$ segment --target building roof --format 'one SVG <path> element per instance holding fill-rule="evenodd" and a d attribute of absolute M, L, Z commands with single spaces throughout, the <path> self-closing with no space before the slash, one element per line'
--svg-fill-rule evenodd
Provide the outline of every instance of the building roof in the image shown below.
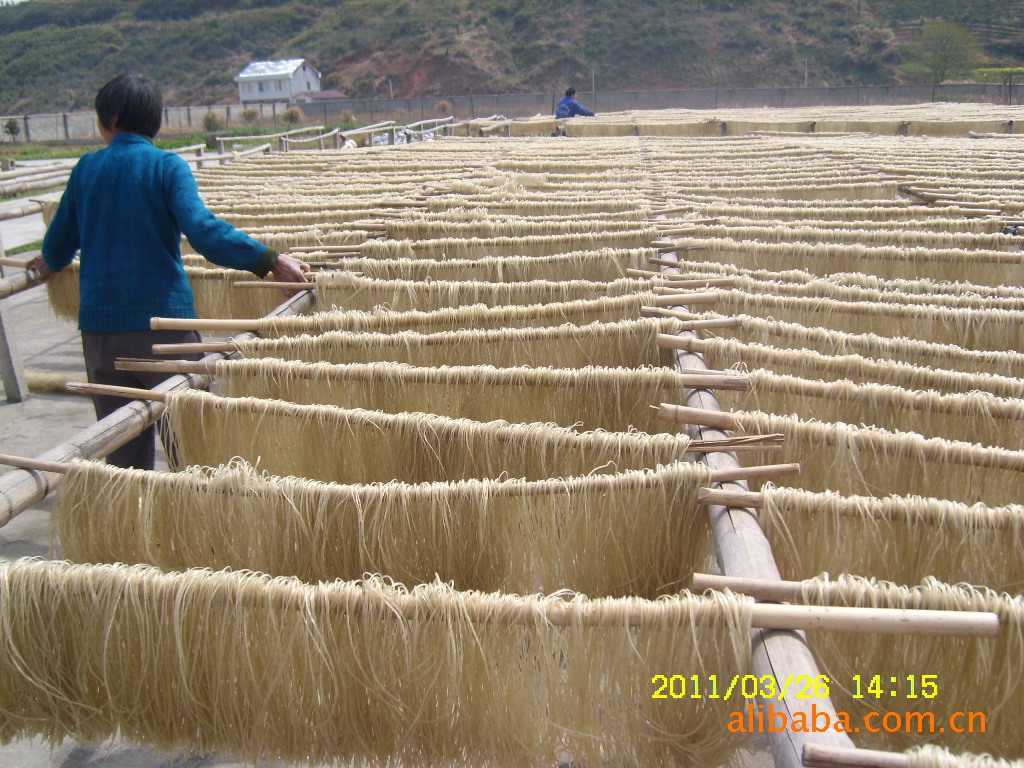
<path fill-rule="evenodd" d="M 284 60 L 252 62 L 236 76 L 235 80 L 254 78 L 260 78 L 276 76 L 290 76 L 303 64 L 308 62 L 304 59 L 289 59 Z M 310 68 L 317 71 L 310 63 Z"/>
<path fill-rule="evenodd" d="M 335 90 L 322 90 L 320 91 L 306 91 L 296 94 L 295 98 L 307 98 L 311 100 L 322 100 L 345 99 L 349 98 L 345 93 Z"/>

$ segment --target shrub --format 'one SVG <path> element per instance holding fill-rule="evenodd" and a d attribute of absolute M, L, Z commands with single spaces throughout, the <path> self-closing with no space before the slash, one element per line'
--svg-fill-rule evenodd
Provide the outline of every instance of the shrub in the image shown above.
<path fill-rule="evenodd" d="M 209 111 L 204 114 L 202 123 L 204 131 L 209 132 L 217 131 L 224 128 L 224 121 L 218 114 L 212 111 Z"/>
<path fill-rule="evenodd" d="M 16 141 L 16 139 L 20 132 L 20 127 L 14 118 L 10 118 L 3 124 L 3 132 L 9 136 L 12 142 Z"/>
<path fill-rule="evenodd" d="M 241 114 L 243 121 L 247 124 L 252 124 L 259 118 L 260 114 L 257 109 L 250 107 L 243 110 Z"/>
<path fill-rule="evenodd" d="M 449 101 L 445 100 L 439 100 L 435 106 L 435 110 L 438 114 L 446 116 L 451 114 L 452 110 L 452 105 Z"/>
<path fill-rule="evenodd" d="M 291 125 L 296 125 L 304 120 L 305 116 L 301 109 L 295 105 L 285 110 L 282 114 L 282 119 L 287 123 Z"/>

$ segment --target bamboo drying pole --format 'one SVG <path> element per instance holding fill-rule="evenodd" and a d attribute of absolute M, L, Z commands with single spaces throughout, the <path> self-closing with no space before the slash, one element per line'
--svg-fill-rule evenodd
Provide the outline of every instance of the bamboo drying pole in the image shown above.
<path fill-rule="evenodd" d="M 704 408 L 683 406 L 669 403 L 660 403 L 658 417 L 662 420 L 677 424 L 696 425 L 714 427 L 724 430 L 733 430 L 736 426 L 734 418 L 728 413 L 720 411 L 712 411 Z"/>
<path fill-rule="evenodd" d="M 307 287 L 295 289 L 296 283 L 292 282 L 239 280 L 232 282 L 232 287 L 257 288 L 270 288 L 283 289 L 297 291 L 311 291 L 316 290 L 316 286 L 315 281 L 311 281 Z"/>
<path fill-rule="evenodd" d="M 23 457 L 14 456 L 9 454 L 0 454 L 0 465 L 4 465 L 24 469 L 41 471 L 59 474 L 63 474 L 67 469 L 67 464 Z"/>
<path fill-rule="evenodd" d="M 41 203 L 37 202 L 23 203 L 19 208 L 6 208 L 0 212 L 0 221 L 3 221 L 31 215 L 42 211 L 43 207 Z"/>
<path fill-rule="evenodd" d="M 0 279 L 0 300 L 33 287 L 42 283 L 38 273 L 31 270 L 26 271 L 15 274 L 7 278 Z"/>
<path fill-rule="evenodd" d="M 289 249 L 288 253 L 292 254 L 313 253 L 319 253 L 338 254 L 339 256 L 353 254 L 359 254 L 362 250 L 362 244 L 350 244 L 348 245 L 327 245 L 305 246 L 294 246 Z"/>
<path fill-rule="evenodd" d="M 756 509 L 763 505 L 763 498 L 761 493 L 757 492 L 704 488 L 698 490 L 698 501 L 704 504 Z"/>
<path fill-rule="evenodd" d="M 193 361 L 189 360 L 155 360 L 143 358 L 117 358 L 115 362 L 115 369 L 129 371 L 150 371 L 165 372 L 171 374 L 195 373 L 200 374 L 215 374 L 217 359 Z"/>
<path fill-rule="evenodd" d="M 711 574 L 693 573 L 692 590 L 697 593 L 712 590 L 721 591 L 727 589 L 735 593 L 747 595 L 755 599 L 775 603 L 803 603 L 802 583 L 797 581 L 771 581 L 763 579 L 736 577 Z M 998 635 L 1000 625 L 998 614 L 984 611 L 949 611 L 937 610 L 927 612 L 936 614 L 939 624 L 926 631 L 930 619 L 907 630 L 906 634 L 947 634 L 964 636 L 993 637 Z M 907 609 L 912 613 L 916 613 L 916 609 Z M 971 617 L 977 618 L 972 622 Z"/>
<path fill-rule="evenodd" d="M 160 355 L 187 354 L 230 353 L 235 350 L 235 339 L 223 342 L 206 342 L 171 344 L 153 344 L 153 354 Z M 312 296 L 311 292 L 304 292 L 299 296 Z"/>
<path fill-rule="evenodd" d="M 808 768 L 908 768 L 911 760 L 907 754 L 864 749 L 845 748 L 809 742 L 804 745 L 802 755 L 802 764 Z"/>
<path fill-rule="evenodd" d="M 656 295 L 653 303 L 655 307 L 670 307 L 689 306 L 697 304 L 714 304 L 717 302 L 718 294 L 714 292 L 692 293 L 681 291 L 673 291 L 669 289 L 656 289 L 653 291 Z"/>
<path fill-rule="evenodd" d="M 679 246 L 675 244 L 662 244 L 659 249 L 663 248 L 668 252 L 673 253 L 681 251 L 688 251 L 701 250 L 703 246 L 692 245 L 684 246 Z M 650 264 L 658 266 L 666 266 L 671 268 L 675 268 L 676 261 L 669 259 L 658 257 L 651 257 L 647 260 Z"/>
<path fill-rule="evenodd" d="M 757 600 L 776 602 L 802 602 L 801 583 L 796 581 L 768 580 L 759 578 L 739 577 L 716 574 L 694 573 L 692 587 L 693 592 L 701 593 L 709 589 L 720 591 L 728 589 L 733 592 L 750 596 Z"/>
<path fill-rule="evenodd" d="M 662 273 L 649 270 L 627 268 L 624 273 L 629 277 L 637 277 L 660 278 L 662 283 L 668 287 L 677 288 L 727 287 L 735 287 L 737 282 L 736 277 L 709 277 L 705 279 L 698 277 L 665 278 Z"/>
<path fill-rule="evenodd" d="M 752 510 L 710 504 L 707 508 L 719 565 L 726 574 L 780 581 L 781 577 L 769 544 Z M 752 672 L 758 676 L 784 677 L 790 674 L 810 675 L 812 680 L 820 672 L 802 634 L 793 631 L 756 629 L 752 634 Z M 768 734 L 776 768 L 802 768 L 802 748 L 807 742 L 806 734 L 785 730 Z M 716 396 L 708 389 L 687 389 L 684 406 L 718 412 L 722 410 Z M 707 365 L 691 343 L 690 350 L 676 349 L 674 354 L 678 368 L 683 372 L 707 370 Z M 808 701 L 787 694 L 781 701 L 773 701 L 773 706 L 784 709 L 791 722 L 798 711 L 806 718 L 810 714 Z M 707 454 L 704 460 L 714 470 L 737 469 L 739 465 L 735 453 Z M 689 431 L 695 439 L 722 439 L 729 436 L 719 427 L 696 426 Z M 828 733 L 815 736 L 829 746 L 851 748 L 853 743 L 845 733 Z M 836 712 L 829 698 L 815 700 L 815 707 L 835 718 Z M 745 481 L 731 481 L 729 490 L 750 492 Z M 699 342 L 694 331 L 682 331 L 680 337 Z M 659 259 L 667 269 L 674 270 L 674 265 L 666 259 Z"/>
<path fill-rule="evenodd" d="M 100 421 L 37 457 L 40 461 L 64 463 L 76 458 L 93 458 L 104 456 L 142 432 L 160 416 L 164 407 L 159 403 L 132 401 Z M 14 517 L 46 497 L 59 481 L 59 475 L 39 470 L 16 469 L 0 476 L 0 526 L 6 525 Z M 173 376 L 155 389 L 159 391 L 170 391 L 191 387 L 208 387 L 209 378 L 201 375 L 189 374 Z M 312 301 L 307 291 L 281 304 L 270 316 L 283 316 L 300 313 L 310 308 Z"/>
<path fill-rule="evenodd" d="M 215 365 L 200 361 L 176 360 L 160 360 L 121 358 L 115 362 L 115 369 L 130 371 L 159 371 L 171 373 L 213 373 Z M 679 380 L 683 386 L 740 391 L 750 391 L 750 379 L 744 375 L 710 371 L 705 373 L 680 374 Z M 573 382 L 568 382 L 562 386 L 574 386 Z M 81 388 L 81 382 L 76 385 Z"/>
<path fill-rule="evenodd" d="M 155 317 L 151 319 L 150 326 L 152 330 L 187 330 L 225 332 L 254 332 L 260 329 L 260 319 L 223 319 L 211 318 L 207 319 L 197 318 L 169 318 Z"/>

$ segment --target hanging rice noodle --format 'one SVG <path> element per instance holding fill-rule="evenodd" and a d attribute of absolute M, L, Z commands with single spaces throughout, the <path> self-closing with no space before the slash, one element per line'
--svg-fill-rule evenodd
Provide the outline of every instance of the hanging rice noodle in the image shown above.
<path fill-rule="evenodd" d="M 519 282 L 449 281 L 384 280 L 364 277 L 342 272 L 320 272 L 315 275 L 316 301 L 319 308 L 334 307 L 351 310 L 370 310 L 378 306 L 397 311 L 413 310 L 428 311 L 445 307 L 479 304 L 493 306 L 515 304 L 535 304 L 593 299 L 608 296 L 638 294 L 638 302 L 652 303 L 655 295 L 645 292 L 650 289 L 650 281 L 643 279 L 621 278 L 611 282 L 600 282 L 578 279 L 558 281 L 539 280 Z"/>
<path fill-rule="evenodd" d="M 924 339 L 936 344 L 955 344 L 969 349 L 984 350 L 1024 349 L 1024 311 L 942 307 L 862 301 L 851 302 L 817 297 L 797 297 L 747 293 L 739 290 L 719 290 L 716 311 L 728 315 L 741 314 L 762 317 L 799 325 L 824 327 L 854 334 L 874 332 L 883 327 L 892 335 Z"/>
<path fill-rule="evenodd" d="M 193 468 L 177 474 L 118 469 L 97 463 L 73 463 L 60 488 L 57 507 L 58 533 L 63 556 L 79 562 L 143 562 L 171 571 L 196 567 L 248 569 L 274 575 L 295 576 L 307 582 L 360 578 L 365 573 L 382 573 L 409 586 L 439 579 L 458 588 L 527 594 L 569 589 L 595 596 L 656 596 L 680 591 L 711 557 L 706 515 L 696 501 L 696 490 L 710 482 L 710 471 L 703 464 L 679 463 L 655 469 L 529 483 L 519 480 L 478 480 L 413 485 L 397 481 L 368 485 L 337 485 L 259 473 L 240 461 L 217 469 Z"/>
<path fill-rule="evenodd" d="M 732 412 L 739 433 L 751 435 L 781 433 L 786 435 L 786 460 L 801 462 L 801 474 L 796 480 L 802 488 L 815 491 L 834 490 L 846 494 L 882 496 L 890 494 L 932 496 L 970 504 L 982 502 L 992 506 L 1019 502 L 1019 486 L 1024 479 L 1024 452 L 936 438 L 926 438 L 911 432 L 889 431 L 875 427 L 855 427 L 847 424 L 805 421 L 797 417 L 749 412 Z"/>
<path fill-rule="evenodd" d="M 1024 255 L 1019 251 L 964 251 L 956 248 L 933 249 L 822 243 L 769 243 L 728 239 L 687 239 L 684 244 L 704 249 L 692 252 L 709 261 L 724 261 L 746 268 L 779 271 L 801 268 L 823 277 L 838 272 L 868 272 L 884 279 L 951 281 L 967 280 L 982 285 L 1021 285 L 1024 277 Z"/>
<path fill-rule="evenodd" d="M 722 369 L 733 367 L 742 370 L 768 369 L 779 374 L 802 376 L 813 376 L 825 381 L 848 379 L 858 383 L 875 383 L 919 390 L 931 390 L 941 393 L 967 393 L 975 391 L 987 392 L 999 397 L 1024 398 L 1024 379 L 981 373 L 972 373 L 955 370 L 940 369 L 853 354 L 843 355 L 825 355 L 810 349 L 792 349 L 755 343 L 745 343 L 734 339 L 712 338 L 704 341 L 701 354 L 712 368 Z"/>
<path fill-rule="evenodd" d="M 253 227 L 246 231 L 251 234 L 261 243 L 283 253 L 297 247 L 340 245 L 359 245 L 368 241 L 366 232 L 358 230 L 340 229 L 331 225 L 326 228 L 310 227 L 305 225 L 288 228 L 281 225 L 274 225 L 269 227 Z M 182 253 L 193 253 L 194 251 L 186 239 L 182 245 Z M 245 194 L 251 194 L 253 190 L 247 190 Z"/>
<path fill-rule="evenodd" d="M 339 269 L 360 272 L 367 277 L 380 279 L 437 280 L 526 281 L 541 279 L 552 280 L 564 279 L 570 275 L 585 275 L 588 280 L 609 281 L 625 276 L 625 270 L 631 268 L 646 268 L 648 259 L 657 252 L 652 249 L 616 249 L 604 248 L 594 251 L 579 251 L 542 257 L 486 257 L 475 259 L 388 259 L 352 258 L 338 260 Z M 316 260 L 317 253 L 303 254 L 309 260 Z"/>
<path fill-rule="evenodd" d="M 903 229 L 887 229 L 871 228 L 859 229 L 810 226 L 796 222 L 781 224 L 774 222 L 764 224 L 727 218 L 714 224 L 693 224 L 693 238 L 718 239 L 730 238 L 738 241 L 801 245 L 808 244 L 844 244 L 857 246 L 914 248 L 1012 251 L 1016 248 L 1013 236 L 996 233 L 956 232 L 933 230 L 923 231 Z"/>
<path fill-rule="evenodd" d="M 684 387 L 684 378 L 672 369 L 594 368 L 498 368 L 491 366 L 418 367 L 391 362 L 338 365 L 269 359 L 220 360 L 216 370 L 216 393 L 223 396 L 268 398 L 306 404 L 324 404 L 389 412 L 418 411 L 480 421 L 545 422 L 586 430 L 669 432 L 673 426 L 658 418 L 653 404 L 679 401 Z"/>
<path fill-rule="evenodd" d="M 511 328 L 424 333 L 409 331 L 378 333 L 329 332 L 314 336 L 305 335 L 275 339 L 257 339 L 237 343 L 242 356 L 335 363 L 391 361 L 421 366 L 466 365 L 573 367 L 595 366 L 620 367 L 667 366 L 673 362 L 669 351 L 659 348 L 655 341 L 659 333 L 670 333 L 679 326 L 678 321 L 643 319 L 617 322 L 532 328 Z"/>
<path fill-rule="evenodd" d="M 850 712 L 855 719 L 876 710 L 875 720 L 880 723 L 886 710 L 917 711 L 926 721 L 920 730 L 914 727 L 872 734 L 865 728 L 853 736 L 859 744 L 872 747 L 905 748 L 928 741 L 953 749 L 974 748 L 1002 756 L 1015 756 L 1024 753 L 1024 732 L 1018 726 L 1024 710 L 1024 696 L 1021 689 L 1024 659 L 1024 598 L 960 584 L 953 586 L 928 578 L 921 586 L 905 587 L 852 576 L 840 576 L 833 581 L 824 576 L 803 583 L 803 600 L 811 604 L 995 612 L 1000 618 L 1000 632 L 996 639 L 913 635 L 853 635 L 846 633 L 816 633 L 808 638 L 824 673 L 833 681 L 829 692 L 837 709 Z M 982 728 L 976 720 L 968 729 L 968 713 L 981 713 L 986 725 Z M 926 720 L 933 715 L 936 728 L 930 729 Z M 954 724 L 965 732 L 955 733 Z M 949 719 L 959 712 L 958 720 Z"/>
<path fill-rule="evenodd" d="M 901 584 L 915 584 L 929 575 L 951 583 L 967 582 L 1000 590 L 1024 592 L 1024 507 L 1016 504 L 1002 507 L 971 505 L 922 496 L 844 496 L 834 492 L 816 493 L 796 488 L 781 488 L 768 485 L 762 489 L 763 503 L 758 520 L 769 540 L 783 579 L 798 579 L 825 571 L 855 573 Z"/>
<path fill-rule="evenodd" d="M 717 335 L 741 335 L 745 341 L 795 349 L 808 348 L 828 355 L 855 354 L 921 366 L 996 374 L 1018 378 L 1024 377 L 1024 353 L 1011 350 L 982 350 L 968 349 L 955 344 L 942 344 L 905 337 L 886 337 L 871 333 L 851 333 L 824 328 L 740 315 L 740 331 L 716 330 Z M 718 314 L 710 317 L 724 317 Z"/>
<path fill-rule="evenodd" d="M 748 293 L 766 293 L 780 296 L 813 297 L 857 302 L 861 301 L 984 309 L 1024 309 L 1024 289 L 1011 286 L 980 286 L 969 283 L 945 283 L 927 280 L 886 280 L 862 273 L 836 273 L 823 278 L 802 270 L 773 271 L 745 269 L 726 264 L 716 264 L 704 262 L 680 261 L 678 268 L 686 274 L 696 272 L 711 275 L 736 277 L 735 288 Z"/>
<path fill-rule="evenodd" d="M 980 754 L 964 753 L 954 754 L 950 750 L 930 744 L 926 744 L 911 750 L 907 753 L 908 761 L 908 768 L 1024 768 L 1024 760 L 1007 760 L 993 757 L 987 754 Z"/>
<path fill-rule="evenodd" d="M 56 746 L 65 736 L 93 743 L 118 737 L 166 751 L 225 752 L 251 763 L 477 766 L 552 765 L 569 754 L 574 762 L 639 761 L 652 766 L 728 764 L 738 745 L 722 725 L 732 704 L 720 700 L 666 701 L 652 698 L 652 676 L 692 668 L 726 679 L 749 672 L 750 601 L 732 596 L 695 597 L 688 594 L 651 603 L 633 598 L 596 600 L 569 595 L 527 597 L 455 591 L 444 584 L 422 585 L 410 591 L 378 577 L 313 585 L 254 574 L 199 570 L 166 574 L 144 566 L 78 565 L 21 560 L 0 567 L 0 738 L 38 736 Z M 558 612 L 564 626 L 553 625 L 546 616 Z"/>
<path fill-rule="evenodd" d="M 462 329 L 488 329 L 540 327 L 568 324 L 582 325 L 597 322 L 609 322 L 638 317 L 648 294 L 629 294 L 621 296 L 527 305 L 506 305 L 490 307 L 481 304 L 450 307 L 427 311 L 411 310 L 400 312 L 378 308 L 368 312 L 331 310 L 304 315 L 265 317 L 257 321 L 259 331 L 264 338 L 277 338 L 307 334 L 316 335 L 333 331 L 376 331 L 384 333 L 406 330 L 417 330 L 423 332 L 454 331 Z"/>
<path fill-rule="evenodd" d="M 366 241 L 361 249 L 361 256 L 373 259 L 396 258 L 430 258 L 437 259 L 456 258 L 461 259 L 494 256 L 546 256 L 572 251 L 606 248 L 631 249 L 648 247 L 658 237 L 658 231 L 652 227 L 614 232 L 555 235 L 534 235 L 521 237 L 467 238 L 446 238 L 412 241 L 402 240 Z"/>
<path fill-rule="evenodd" d="M 422 413 L 389 413 L 316 405 L 300 405 L 274 400 L 218 397 L 202 391 L 186 390 L 168 393 L 166 420 L 178 465 L 218 466 L 238 456 L 271 473 L 343 483 L 387 482 L 393 479 L 414 483 L 493 477 L 524 478 L 531 480 L 647 468 L 683 459 L 690 439 L 680 435 L 592 431 L 582 433 L 548 424 L 509 424 L 501 421 L 481 422 Z"/>
<path fill-rule="evenodd" d="M 417 241 L 444 238 L 502 238 L 517 237 L 597 234 L 608 235 L 614 232 L 628 231 L 634 232 L 642 227 L 642 223 L 636 220 L 625 220 L 619 221 L 607 219 L 591 220 L 573 219 L 559 219 L 544 221 L 454 221 L 446 219 L 432 221 L 420 220 L 396 220 L 387 222 L 386 231 L 389 239 Z"/>
<path fill-rule="evenodd" d="M 749 373 L 751 388 L 748 392 L 724 391 L 718 396 L 724 407 L 750 411 L 757 410 L 778 414 L 798 413 L 802 419 L 862 424 L 924 435 L 1020 450 L 1024 448 L 1024 399 L 999 398 L 986 393 L 941 394 L 931 391 L 916 391 L 890 385 L 867 383 L 858 384 L 847 380 L 826 382 L 755 369 Z"/>

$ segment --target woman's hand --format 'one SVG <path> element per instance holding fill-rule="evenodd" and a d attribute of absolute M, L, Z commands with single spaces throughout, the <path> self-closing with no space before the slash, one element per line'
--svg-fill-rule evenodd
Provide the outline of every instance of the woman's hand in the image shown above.
<path fill-rule="evenodd" d="M 51 276 L 52 272 L 46 264 L 41 255 L 31 260 L 26 266 L 26 271 L 34 271 L 38 273 L 40 282 L 44 282 Z"/>
<path fill-rule="evenodd" d="M 307 276 L 311 271 L 310 265 L 287 254 L 280 254 L 270 270 L 276 281 L 281 282 L 308 283 L 310 282 Z M 286 291 L 287 296 L 295 295 L 296 291 Z"/>

